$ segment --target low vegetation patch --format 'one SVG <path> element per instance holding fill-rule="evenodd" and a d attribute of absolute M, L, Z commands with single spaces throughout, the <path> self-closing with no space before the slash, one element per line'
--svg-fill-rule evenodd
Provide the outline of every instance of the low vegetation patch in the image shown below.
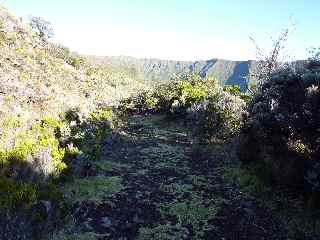
<path fill-rule="evenodd" d="M 119 192 L 122 188 L 121 182 L 121 178 L 115 177 L 95 176 L 97 177 L 91 177 L 83 179 L 76 179 L 72 182 L 67 184 L 64 188 L 64 192 L 68 195 L 73 202 L 91 201 L 97 204 L 101 203 L 105 197 L 109 194 L 115 193 Z"/>

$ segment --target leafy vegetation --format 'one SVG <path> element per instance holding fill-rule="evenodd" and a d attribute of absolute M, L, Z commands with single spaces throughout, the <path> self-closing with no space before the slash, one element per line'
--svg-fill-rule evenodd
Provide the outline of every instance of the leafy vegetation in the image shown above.
<path fill-rule="evenodd" d="M 109 194 L 118 192 L 122 189 L 121 180 L 119 177 L 112 177 L 108 178 L 101 176 L 96 176 L 98 177 L 93 177 L 85 179 L 78 179 L 71 183 L 66 185 L 64 191 L 67 193 L 71 193 L 70 199 L 75 202 L 88 201 L 93 201 L 98 204 L 98 203 L 102 203 L 103 199 Z"/>
<path fill-rule="evenodd" d="M 223 90 L 215 80 L 210 77 L 202 78 L 198 75 L 194 74 L 189 74 L 175 77 L 170 83 L 159 86 L 156 90 L 152 91 L 143 92 L 134 97 L 123 100 L 120 105 L 120 110 L 126 112 L 137 112 L 164 113 L 173 118 L 187 119 L 191 125 L 195 128 L 195 135 L 200 135 L 202 140 L 209 140 L 213 138 L 225 138 L 237 132 L 242 123 L 242 114 L 244 114 L 245 101 L 241 99 L 249 100 L 249 95 L 240 92 L 239 88 L 230 86 Z"/>
<path fill-rule="evenodd" d="M 265 163 L 272 171 L 272 178 L 276 181 L 294 186 L 300 186 L 306 191 L 317 192 L 318 180 L 317 160 L 319 157 L 319 122 L 318 104 L 320 96 L 318 91 L 319 85 L 319 69 L 309 66 L 305 66 L 300 69 L 283 69 L 273 73 L 260 88 L 249 105 L 249 116 L 244 129 L 240 155 L 243 161 L 259 161 Z"/>

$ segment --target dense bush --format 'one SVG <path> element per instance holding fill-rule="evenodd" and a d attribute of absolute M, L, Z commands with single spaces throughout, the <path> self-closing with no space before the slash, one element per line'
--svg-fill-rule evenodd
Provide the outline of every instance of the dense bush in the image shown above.
<path fill-rule="evenodd" d="M 120 105 L 121 110 L 132 112 L 136 111 L 141 112 L 154 112 L 171 113 L 176 114 L 175 110 L 178 110 L 179 107 L 181 111 L 179 114 L 183 112 L 185 115 L 187 109 L 193 104 L 205 99 L 205 97 L 210 95 L 211 92 L 215 90 L 217 86 L 217 82 L 212 78 L 202 78 L 196 74 L 186 74 L 174 77 L 169 83 L 158 86 L 156 90 L 150 91 L 144 91 L 133 97 L 123 100 Z"/>
<path fill-rule="evenodd" d="M 136 96 L 123 100 L 120 105 L 120 110 L 128 112 L 133 112 L 164 113 L 173 118 L 183 120 L 193 129 L 195 134 L 200 136 L 204 140 L 210 140 L 213 138 L 225 138 L 230 136 L 237 132 L 242 123 L 242 116 L 244 112 L 245 101 L 242 99 L 248 99 L 248 95 L 241 93 L 237 87 L 233 86 L 226 87 L 226 90 L 223 90 L 216 80 L 210 77 L 202 78 L 196 74 L 177 75 L 170 83 L 160 85 L 155 91 L 146 91 L 141 93 Z"/>
<path fill-rule="evenodd" d="M 242 133 L 242 138 L 241 145 L 239 149 L 240 158 L 244 161 L 259 162 L 266 165 L 266 169 L 270 169 L 271 178 L 278 182 L 291 185 L 297 187 L 302 187 L 306 190 L 314 192 L 320 191 L 320 79 L 320 63 L 313 60 L 303 66 L 287 67 L 270 74 L 258 90 L 248 107 L 248 118 Z"/>
<path fill-rule="evenodd" d="M 245 107 L 245 102 L 241 98 L 232 95 L 226 92 L 220 91 L 213 95 L 209 96 L 204 100 L 194 104 L 188 110 L 188 114 L 187 119 L 189 120 L 197 134 L 199 134 L 202 138 L 202 140 L 208 141 L 218 139 L 223 140 L 235 135 L 239 130 L 244 122 L 242 120 L 245 113 L 244 109 Z"/>
<path fill-rule="evenodd" d="M 56 129 L 62 125 L 61 121 L 48 117 L 44 117 L 41 123 L 32 125 L 30 129 L 19 132 L 14 138 L 14 144 L 10 147 L 4 147 L 0 148 L 0 175 L 9 177 L 16 180 L 22 180 L 27 182 L 42 181 L 51 176 L 58 176 L 67 167 L 63 160 L 64 160 L 65 149 L 60 147 L 59 141 L 56 137 Z M 18 123 L 16 119 L 15 121 L 10 123 L 10 127 L 13 123 L 15 127 Z M 3 124 L 4 128 L 7 125 Z"/>

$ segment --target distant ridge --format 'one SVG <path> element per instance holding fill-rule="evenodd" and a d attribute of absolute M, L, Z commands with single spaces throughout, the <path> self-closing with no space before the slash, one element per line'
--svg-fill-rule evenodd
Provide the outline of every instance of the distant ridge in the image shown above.
<path fill-rule="evenodd" d="M 249 82 L 254 81 L 250 77 L 250 72 L 257 66 L 256 61 L 251 60 L 245 61 L 235 61 L 219 59 L 215 59 L 194 61 L 161 60 L 162 59 L 148 58 L 138 58 L 126 56 L 112 56 L 108 57 L 96 56 L 87 56 L 90 62 L 90 63 L 100 65 L 108 65 L 113 67 L 129 69 L 137 74 L 139 78 L 144 79 L 148 85 L 155 85 L 164 82 L 169 81 L 173 74 L 193 72 L 199 73 L 203 77 L 210 75 L 215 77 L 219 81 L 221 85 L 239 85 L 242 91 L 246 90 Z"/>

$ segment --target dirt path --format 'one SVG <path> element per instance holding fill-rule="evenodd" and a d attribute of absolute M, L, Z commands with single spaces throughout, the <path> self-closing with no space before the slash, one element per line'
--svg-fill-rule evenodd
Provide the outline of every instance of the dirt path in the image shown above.
<path fill-rule="evenodd" d="M 146 117 L 138 116 L 133 116 L 128 121 L 127 127 L 121 132 L 113 137 L 113 141 L 103 147 L 103 157 L 99 161 L 93 162 L 83 170 L 82 177 L 67 188 L 72 194 L 75 203 L 73 210 L 73 223 L 68 230 L 63 233 L 69 237 L 64 239 L 197 239 L 285 239 L 280 237 L 278 222 L 274 220 L 266 209 L 258 207 L 254 200 L 243 197 L 239 191 L 225 180 L 223 173 L 226 166 L 226 160 L 232 158 L 232 152 L 221 146 L 196 146 L 183 127 L 168 122 L 161 116 Z"/>

